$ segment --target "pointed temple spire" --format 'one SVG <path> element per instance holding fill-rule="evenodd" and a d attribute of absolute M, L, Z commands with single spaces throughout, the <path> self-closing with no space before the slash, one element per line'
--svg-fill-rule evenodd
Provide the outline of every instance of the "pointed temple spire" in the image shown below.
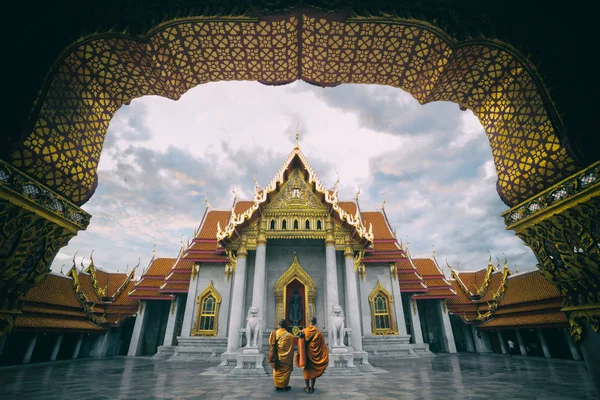
<path fill-rule="evenodd" d="M 297 123 L 295 137 L 295 145 L 294 149 L 297 150 L 299 150 L 299 123 Z"/>
<path fill-rule="evenodd" d="M 356 195 L 356 200 L 358 203 L 360 192 L 361 192 L 360 188 L 360 184 L 357 184 L 358 189 Z"/>

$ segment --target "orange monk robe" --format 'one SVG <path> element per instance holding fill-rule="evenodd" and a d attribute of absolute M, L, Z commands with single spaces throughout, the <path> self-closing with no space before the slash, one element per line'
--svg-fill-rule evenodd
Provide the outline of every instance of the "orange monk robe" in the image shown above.
<path fill-rule="evenodd" d="M 307 357 L 306 364 L 303 370 L 304 379 L 315 379 L 321 376 L 324 372 L 328 365 L 329 357 L 328 351 L 324 337 L 317 327 L 313 326 L 309 326 L 303 330 L 305 336 Z"/>
<path fill-rule="evenodd" d="M 277 344 L 278 350 L 278 363 L 277 368 L 273 369 L 274 386 L 277 388 L 284 388 L 288 385 L 291 373 L 293 369 L 293 358 L 294 354 L 293 347 L 293 337 L 285 328 L 280 328 L 274 332 L 272 332 L 269 338 L 269 345 L 274 344 L 276 340 L 278 340 Z"/>

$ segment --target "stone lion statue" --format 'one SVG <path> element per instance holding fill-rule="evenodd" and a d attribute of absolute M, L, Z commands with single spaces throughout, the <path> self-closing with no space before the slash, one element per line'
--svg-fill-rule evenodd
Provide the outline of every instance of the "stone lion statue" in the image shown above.
<path fill-rule="evenodd" d="M 342 314 L 343 310 L 340 305 L 336 305 L 332 307 L 333 314 L 331 320 L 331 324 L 333 347 L 344 347 L 345 318 Z"/>
<path fill-rule="evenodd" d="M 248 311 L 246 330 L 246 337 L 247 341 L 246 348 L 258 348 L 260 343 L 260 338 L 261 334 L 259 312 L 259 307 L 255 305 L 251 305 Z"/>

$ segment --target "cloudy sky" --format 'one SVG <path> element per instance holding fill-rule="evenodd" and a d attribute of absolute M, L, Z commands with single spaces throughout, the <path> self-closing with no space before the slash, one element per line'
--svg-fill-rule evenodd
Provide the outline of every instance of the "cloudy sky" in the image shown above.
<path fill-rule="evenodd" d="M 340 175 L 340 199 L 353 199 L 360 183 L 360 203 L 363 211 L 380 208 L 385 195 L 385 208 L 391 223 L 414 256 L 429 256 L 434 245 L 439 263 L 446 261 L 464 271 L 487 266 L 488 250 L 502 262 L 504 251 L 512 269 L 516 263 L 520 270 L 534 269 L 536 262 L 532 252 L 510 231 L 506 231 L 500 214 L 507 209 L 495 192 L 496 175 L 487 138 L 476 117 L 469 111 L 461 112 L 455 103 L 435 103 L 422 106 L 408 94 L 398 89 L 369 85 L 347 85 L 324 89 L 299 82 L 277 88 L 249 82 L 222 82 L 202 85 L 190 91 L 177 101 L 151 96 L 138 99 L 118 111 L 111 122 L 106 138 L 99 167 L 99 185 L 94 197 L 82 207 L 94 216 L 88 230 L 80 233 L 57 255 L 51 269 L 69 268 L 76 251 L 78 266 L 83 256 L 85 265 L 93 248 L 95 263 L 107 270 L 122 271 L 136 264 L 140 258 L 142 268 L 150 261 L 154 243 L 158 257 L 177 257 L 182 236 L 185 243 L 199 224 L 205 208 L 205 195 L 214 208 L 231 209 L 234 189 L 239 198 L 252 199 L 254 173 L 260 185 L 267 185 L 293 148 L 296 125 L 299 124 L 301 149 L 326 186 L 331 186 Z"/>

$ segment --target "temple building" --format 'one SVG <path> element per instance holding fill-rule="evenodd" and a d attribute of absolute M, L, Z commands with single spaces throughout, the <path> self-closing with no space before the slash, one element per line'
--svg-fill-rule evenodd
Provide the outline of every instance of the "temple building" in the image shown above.
<path fill-rule="evenodd" d="M 512 274 L 505 260 L 503 269 L 489 260 L 487 267 L 474 271 L 441 268 L 435 256 L 415 259 L 390 226 L 384 207 L 374 211 L 362 210 L 358 200 L 339 201 L 337 187 L 324 188 L 297 144 L 266 189 L 255 185 L 253 201 L 235 199 L 229 210 L 213 209 L 207 201 L 205 212 L 192 241 L 182 246 L 176 258 L 153 257 L 138 281 L 134 277 L 135 269 L 129 273 L 109 273 L 95 266 L 91 255 L 88 267 L 74 265 L 65 275 L 54 273 L 27 293 L 22 314 L 17 317 L 11 334 L 0 348 L 1 365 L 93 356 L 151 356 L 172 361 L 204 359 L 220 361 L 218 372 L 229 374 L 264 374 L 269 367 L 263 360 L 268 347 L 266 338 L 282 318 L 287 320 L 293 333 L 306 326 L 308 319 L 315 315 L 332 351 L 333 363 L 328 373 L 358 374 L 372 368 L 368 359 L 429 357 L 437 353 L 475 352 L 480 353 L 506 353 L 509 339 L 517 345 L 519 355 L 579 359 L 583 358 L 568 332 L 568 321 L 562 309 L 565 296 L 537 270 Z"/>
<path fill-rule="evenodd" d="M 267 350 L 267 336 L 280 319 L 288 319 L 292 333 L 304 327 L 313 314 L 331 346 L 333 332 L 343 320 L 344 355 L 339 357 L 339 365 L 360 371 L 370 369 L 369 357 L 423 357 L 439 352 L 455 353 L 461 351 L 490 352 L 501 348 L 500 327 L 511 327 L 505 337 L 519 334 L 514 327 L 533 328 L 544 327 L 549 339 L 559 333 L 547 333 L 546 326 L 559 330 L 566 350 L 575 345 L 561 329 L 567 326 L 566 319 L 560 311 L 562 298 L 555 287 L 535 272 L 510 276 L 507 266 L 502 273 L 493 266 L 475 273 L 451 271 L 453 279 L 447 279 L 433 254 L 430 258 L 412 258 L 407 247 L 397 240 L 383 207 L 375 211 L 361 210 L 358 200 L 342 201 L 338 199 L 337 184 L 331 188 L 324 188 L 297 145 L 266 189 L 255 186 L 253 201 L 235 199 L 229 210 L 217 210 L 208 205 L 191 242 L 183 246 L 177 258 L 155 258 L 128 296 L 139 299 L 140 305 L 128 355 L 147 355 L 172 360 L 221 359 L 220 370 L 229 373 L 250 373 L 244 370 L 263 371 L 263 360 Z M 260 345 L 253 348 L 248 337 L 256 334 Z M 530 275 L 537 279 L 520 282 Z M 557 318 L 535 318 L 540 314 Z M 535 292 L 538 298 L 528 298 Z"/>
<path fill-rule="evenodd" d="M 126 354 L 134 325 L 135 315 L 139 307 L 139 301 L 127 294 L 133 289 L 135 268 L 129 273 L 110 273 L 96 267 L 92 257 L 89 266 L 78 269 L 73 260 L 73 267 L 64 275 L 60 273 L 50 273 L 42 283 L 28 291 L 25 297 L 22 314 L 17 317 L 11 333 L 4 343 L 0 343 L 0 365 L 61 360 L 88 357 L 99 357 Z"/>

